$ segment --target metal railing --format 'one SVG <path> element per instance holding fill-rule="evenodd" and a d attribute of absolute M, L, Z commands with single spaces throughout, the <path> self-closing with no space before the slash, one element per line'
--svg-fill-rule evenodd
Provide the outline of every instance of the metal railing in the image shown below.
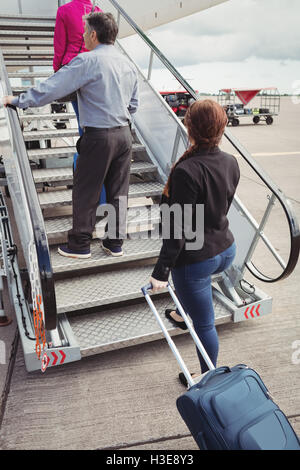
<path fill-rule="evenodd" d="M 22 133 L 19 119 L 16 110 L 10 107 L 2 108 L 1 151 L 3 155 L 7 181 L 24 255 L 31 285 L 33 305 L 37 295 L 41 295 L 43 303 L 45 328 L 50 331 L 56 329 L 57 316 L 53 274 L 50 258 L 49 248 L 42 214 Z M 6 95 L 11 95 L 12 93 L 2 52 L 0 50 L 0 70 L 1 78 L 0 101 Z"/>
<path fill-rule="evenodd" d="M 243 158 L 272 194 L 270 201 L 260 226 L 254 220 L 252 226 L 257 233 L 246 257 L 245 265 L 252 274 L 258 279 L 268 283 L 272 283 L 287 278 L 294 270 L 298 262 L 300 250 L 300 232 L 298 222 L 292 208 L 283 193 L 246 149 L 230 131 L 226 129 L 225 134 L 226 138 Z M 287 264 L 281 259 L 269 241 L 264 235 L 263 230 L 267 222 L 275 200 L 279 202 L 283 210 L 288 223 L 290 236 L 290 251 Z M 120 26 L 120 19 L 122 16 L 135 32 L 144 42 L 150 50 L 150 56 L 147 75 L 148 83 L 151 77 L 154 55 L 158 58 L 163 65 L 192 97 L 197 100 L 199 97 L 197 93 L 149 38 L 118 3 L 116 0 L 108 0 L 116 10 L 118 23 Z M 261 273 L 252 263 L 251 259 L 260 238 L 262 240 L 279 263 L 283 270 L 279 276 L 272 278 Z M 171 160 L 170 158 L 169 167 L 177 160 L 180 139 L 188 141 L 186 129 L 182 125 L 178 125 Z"/>

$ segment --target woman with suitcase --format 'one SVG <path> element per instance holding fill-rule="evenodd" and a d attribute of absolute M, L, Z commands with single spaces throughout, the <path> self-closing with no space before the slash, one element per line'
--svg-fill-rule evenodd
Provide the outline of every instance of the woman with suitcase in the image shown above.
<path fill-rule="evenodd" d="M 190 141 L 189 148 L 173 167 L 163 193 L 162 202 L 170 206 L 177 204 L 181 207 L 181 214 L 184 214 L 184 207 L 188 205 L 192 208 L 192 216 L 190 221 L 181 218 L 180 222 L 181 238 L 173 236 L 178 225 L 178 220 L 171 224 L 169 238 L 163 238 L 163 244 L 159 258 L 150 279 L 153 294 L 166 287 L 171 272 L 176 293 L 182 306 L 192 319 L 195 330 L 215 367 L 216 366 L 219 347 L 217 332 L 215 328 L 211 276 L 224 271 L 229 268 L 235 258 L 236 248 L 227 217 L 240 177 L 240 173 L 237 161 L 233 156 L 221 151 L 219 147 L 227 122 L 226 113 L 219 104 L 211 100 L 195 101 L 187 111 L 185 121 Z M 189 232 L 195 234 L 197 213 L 196 206 L 202 204 L 204 209 L 204 240 L 202 248 L 196 247 L 195 241 L 199 232 L 193 240 L 186 239 L 186 228 L 190 226 Z M 178 310 L 166 310 L 165 315 L 177 327 L 186 329 L 186 326 Z M 208 371 L 208 367 L 198 351 L 202 374 Z M 180 380 L 186 385 L 186 378 L 180 373 Z"/>

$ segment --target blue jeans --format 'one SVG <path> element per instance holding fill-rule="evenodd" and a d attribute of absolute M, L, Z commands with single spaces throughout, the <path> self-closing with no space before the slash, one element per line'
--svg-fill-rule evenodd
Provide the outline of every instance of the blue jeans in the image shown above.
<path fill-rule="evenodd" d="M 223 272 L 232 264 L 236 254 L 236 244 L 234 244 L 222 253 L 214 257 L 204 261 L 179 267 L 172 270 L 172 277 L 177 296 L 184 310 L 191 318 L 193 322 L 194 328 L 215 367 L 216 367 L 219 348 L 219 344 L 217 332 L 215 326 L 215 317 L 213 304 L 211 275 Z M 197 348 L 197 352 L 200 362 L 202 374 L 209 370 Z"/>
<path fill-rule="evenodd" d="M 77 118 L 79 132 L 80 138 L 83 134 L 83 130 L 80 126 L 79 113 L 78 105 L 78 101 L 76 100 L 74 101 L 72 101 L 72 105 Z"/>
<path fill-rule="evenodd" d="M 80 137 L 82 137 L 84 132 L 83 133 L 83 129 L 80 126 L 79 112 L 78 105 L 78 101 L 76 100 L 74 101 L 72 101 L 72 105 L 77 118 L 79 133 Z M 106 190 L 104 184 L 100 196 L 99 205 L 106 204 L 107 200 L 106 199 Z M 75 171 L 77 159 L 78 157 L 78 153 L 75 153 L 74 155 L 73 166 L 74 171 Z"/>

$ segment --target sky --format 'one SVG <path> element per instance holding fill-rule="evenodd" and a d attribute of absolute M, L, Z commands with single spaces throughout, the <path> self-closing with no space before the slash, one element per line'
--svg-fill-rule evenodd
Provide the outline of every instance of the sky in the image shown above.
<path fill-rule="evenodd" d="M 229 0 L 228 2 L 152 30 L 149 35 L 151 39 L 195 90 L 212 93 L 226 87 L 238 88 L 248 87 L 250 88 L 276 86 L 281 93 L 300 93 L 300 0 Z M 153 83 L 160 88 L 164 89 L 177 87 L 177 83 L 166 73 L 159 69 L 160 65 L 156 61 L 152 79 Z M 123 40 L 127 48 L 135 54 L 141 67 L 148 67 L 148 54 L 133 37 Z"/>
<path fill-rule="evenodd" d="M 231 88 L 247 87 L 251 88 L 276 86 L 281 93 L 300 93 L 300 0 L 231 0 L 207 10 L 154 29 L 148 32 L 151 39 L 196 91 L 214 93 L 221 88 Z M 122 41 L 128 51 L 135 57 L 142 68 L 146 68 L 149 60 L 149 52 L 134 35 Z M 170 74 L 160 69 L 159 63 L 155 61 L 152 79 L 153 84 L 160 89 L 178 89 L 177 83 Z M 40 14 L 55 14 L 57 1 L 41 0 L 40 7 Z M 0 0 L 0 11 L 4 13 L 17 10 L 18 0 Z M 25 14 L 32 10 L 33 0 L 22 0 Z"/>

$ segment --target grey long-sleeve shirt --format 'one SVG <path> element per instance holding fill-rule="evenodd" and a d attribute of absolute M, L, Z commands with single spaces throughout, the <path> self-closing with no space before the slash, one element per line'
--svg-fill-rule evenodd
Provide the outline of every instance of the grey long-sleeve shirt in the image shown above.
<path fill-rule="evenodd" d="M 37 86 L 20 95 L 13 100 L 12 104 L 20 108 L 37 107 L 43 106 L 63 97 L 77 90 L 78 103 L 81 127 L 87 127 L 108 128 L 127 125 L 131 119 L 131 115 L 137 111 L 138 105 L 138 85 L 137 74 L 133 65 L 123 54 L 119 52 L 115 46 L 100 44 L 92 51 L 80 54 L 76 57 L 66 66 L 62 67 L 59 71 Z"/>

